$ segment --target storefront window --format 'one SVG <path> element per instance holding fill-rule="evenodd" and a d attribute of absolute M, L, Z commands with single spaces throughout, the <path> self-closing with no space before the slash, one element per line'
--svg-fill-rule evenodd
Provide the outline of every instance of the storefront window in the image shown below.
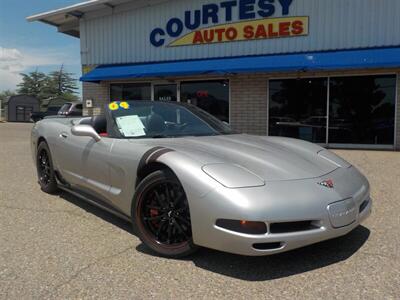
<path fill-rule="evenodd" d="M 110 95 L 112 101 L 118 101 L 123 100 L 127 101 L 134 100 L 151 100 L 151 83 L 126 83 L 122 84 L 110 84 Z"/>
<path fill-rule="evenodd" d="M 217 81 L 207 81 L 185 82 L 181 82 L 181 101 L 190 103 L 197 106 L 223 121 L 229 122 L 229 81 L 225 80 L 219 80 Z"/>
<path fill-rule="evenodd" d="M 269 106 L 269 135 L 291 137 L 305 140 L 316 143 L 326 143 L 327 85 L 327 78 L 310 78 L 307 79 L 270 80 L 269 84 L 269 93 L 270 97 Z"/>
<path fill-rule="evenodd" d="M 327 105 L 328 90 L 327 86 L 328 78 L 270 80 L 269 84 L 270 88 L 269 115 L 269 135 L 274 136 L 281 136 L 297 138 L 317 143 L 341 144 L 368 145 L 394 145 L 394 139 L 396 76 L 392 75 L 381 75 L 379 76 L 363 76 L 333 77 L 329 79 L 330 84 L 329 115 L 329 130 L 328 137 L 326 137 Z"/>
<path fill-rule="evenodd" d="M 393 145 L 394 140 L 395 100 L 396 76 L 370 76 L 348 77 L 334 77 L 330 79 L 330 107 L 329 130 L 329 143 L 371 144 Z"/>
<path fill-rule="evenodd" d="M 154 100 L 159 101 L 177 101 L 177 85 L 175 84 L 166 84 L 164 85 L 154 85 Z"/>

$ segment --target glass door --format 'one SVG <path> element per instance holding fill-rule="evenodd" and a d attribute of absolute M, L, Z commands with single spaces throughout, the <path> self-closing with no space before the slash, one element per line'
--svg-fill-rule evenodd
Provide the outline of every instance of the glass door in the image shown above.
<path fill-rule="evenodd" d="M 378 76 L 331 77 L 330 81 L 330 96 L 329 133 L 329 144 L 344 145 L 388 145 L 390 146 L 394 144 L 394 135 L 396 91 L 396 75 L 381 75 Z"/>
<path fill-rule="evenodd" d="M 21 106 L 17 106 L 16 109 L 16 120 L 19 122 L 29 122 L 32 111 L 33 113 L 33 108 L 31 107 Z"/>
<path fill-rule="evenodd" d="M 154 100 L 157 101 L 168 101 L 166 102 L 173 101 L 177 102 L 177 84 L 160 84 L 158 85 L 154 85 Z"/>
<path fill-rule="evenodd" d="M 308 78 L 304 79 L 296 79 L 274 80 L 269 80 L 269 135 L 274 136 L 283 136 L 306 140 L 315 143 L 326 144 L 327 106 L 327 78 Z"/>
<path fill-rule="evenodd" d="M 229 99 L 229 80 L 210 80 L 208 81 L 193 81 L 181 82 L 180 90 L 181 92 L 181 101 L 195 105 L 221 120 L 228 123 L 230 122 L 229 113 L 230 108 Z"/>

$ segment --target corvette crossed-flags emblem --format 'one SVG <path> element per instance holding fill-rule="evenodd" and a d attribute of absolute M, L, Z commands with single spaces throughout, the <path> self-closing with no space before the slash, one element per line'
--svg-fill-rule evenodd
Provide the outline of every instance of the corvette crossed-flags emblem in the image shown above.
<path fill-rule="evenodd" d="M 325 180 L 321 182 L 318 182 L 319 185 L 329 188 L 334 188 L 334 183 L 332 179 L 327 179 L 329 180 Z"/>

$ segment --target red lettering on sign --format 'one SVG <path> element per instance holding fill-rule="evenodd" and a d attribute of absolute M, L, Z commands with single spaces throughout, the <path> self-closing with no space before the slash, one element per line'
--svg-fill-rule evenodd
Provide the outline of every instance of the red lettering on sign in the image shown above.
<path fill-rule="evenodd" d="M 304 26 L 302 21 L 298 20 L 292 23 L 292 34 L 296 35 L 303 34 L 304 30 Z"/>
<path fill-rule="evenodd" d="M 200 44 L 204 43 L 203 37 L 201 31 L 196 31 L 194 35 L 193 42 L 193 44 Z"/>
<path fill-rule="evenodd" d="M 214 30 L 204 30 L 204 41 L 208 43 L 212 42 L 214 39 Z"/>
<path fill-rule="evenodd" d="M 258 25 L 255 36 L 256 40 L 258 38 L 267 38 L 267 33 L 263 24 L 259 24 L 261 25 Z"/>
<path fill-rule="evenodd" d="M 229 27 L 226 31 L 226 35 L 225 33 L 227 39 L 231 41 L 236 39 L 238 34 L 237 29 L 233 27 Z"/>
<path fill-rule="evenodd" d="M 289 31 L 291 23 L 289 22 L 281 22 L 283 23 L 279 23 L 279 35 L 282 36 L 288 36 L 290 35 L 290 31 Z"/>
<path fill-rule="evenodd" d="M 219 42 L 222 42 L 223 40 L 223 35 L 225 32 L 225 28 L 219 28 L 221 29 L 216 29 L 215 32 L 217 34 L 217 38 Z"/>
<path fill-rule="evenodd" d="M 254 36 L 254 27 L 250 25 L 246 25 L 248 26 L 245 26 L 243 30 L 244 32 L 244 38 L 248 39 L 252 39 Z"/>
<path fill-rule="evenodd" d="M 278 36 L 278 32 L 274 31 L 274 24 L 268 24 L 268 36 L 271 37 L 276 37 Z"/>

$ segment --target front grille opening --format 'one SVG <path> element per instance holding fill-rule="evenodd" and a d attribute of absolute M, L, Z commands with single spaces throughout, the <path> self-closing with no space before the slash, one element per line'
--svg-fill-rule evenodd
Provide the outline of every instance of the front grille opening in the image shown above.
<path fill-rule="evenodd" d="M 320 228 L 319 227 L 315 225 L 315 221 L 304 221 L 290 222 L 274 223 L 270 224 L 270 233 L 289 233 L 293 232 L 306 231 L 316 229 Z"/>
<path fill-rule="evenodd" d="M 216 223 L 217 226 L 225 229 L 241 233 L 250 234 L 263 234 L 267 233 L 267 227 L 265 223 L 263 222 L 246 221 L 242 220 L 219 219 L 218 219 Z"/>
<path fill-rule="evenodd" d="M 273 242 L 269 243 L 259 243 L 253 244 L 253 248 L 259 250 L 271 250 L 278 249 L 282 247 L 282 243 L 280 242 Z"/>
<path fill-rule="evenodd" d="M 368 198 L 367 200 L 363 201 L 359 208 L 359 213 L 360 213 L 368 206 L 369 200 Z"/>

